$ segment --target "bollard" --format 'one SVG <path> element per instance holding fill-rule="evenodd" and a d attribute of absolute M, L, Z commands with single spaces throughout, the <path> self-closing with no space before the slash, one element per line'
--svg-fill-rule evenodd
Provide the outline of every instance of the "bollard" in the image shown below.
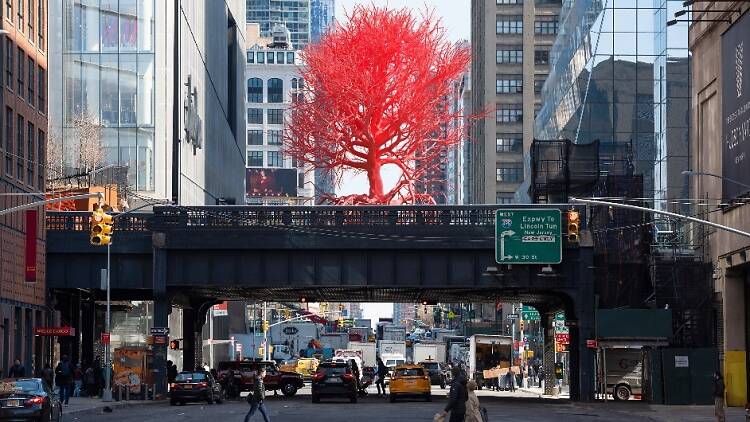
<path fill-rule="evenodd" d="M 118 401 L 122 401 L 122 389 L 118 384 L 117 388 L 118 392 Z"/>
<path fill-rule="evenodd" d="M 130 385 L 126 385 L 125 391 L 126 393 L 126 401 L 129 401 L 130 399 Z"/>

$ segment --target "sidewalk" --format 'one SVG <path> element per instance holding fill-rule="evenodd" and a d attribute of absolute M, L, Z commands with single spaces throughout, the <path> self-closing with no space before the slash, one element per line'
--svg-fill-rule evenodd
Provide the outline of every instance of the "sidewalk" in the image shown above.
<path fill-rule="evenodd" d="M 104 402 L 100 398 L 76 397 L 71 397 L 68 406 L 63 408 L 63 413 L 64 417 L 71 416 L 74 420 L 83 415 L 94 413 L 102 413 L 104 408 L 108 406 L 116 412 L 118 408 L 123 408 L 137 406 L 143 406 L 168 403 L 166 400 L 156 401 L 151 400 L 147 401 L 140 400 Z"/>
<path fill-rule="evenodd" d="M 659 422 L 687 422 L 710 421 L 715 420 L 714 415 L 714 407 L 709 405 L 704 406 L 688 405 L 654 405 L 634 401 L 623 402 L 573 403 L 574 407 L 591 411 L 605 412 L 610 414 L 621 415 L 624 417 L 637 417 L 644 418 Z M 726 418 L 727 422 L 745 422 L 745 412 L 743 408 L 732 407 L 726 409 Z"/>

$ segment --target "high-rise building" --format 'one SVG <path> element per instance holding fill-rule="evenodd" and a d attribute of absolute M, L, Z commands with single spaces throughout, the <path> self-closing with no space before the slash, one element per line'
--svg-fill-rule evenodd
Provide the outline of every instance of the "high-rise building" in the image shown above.
<path fill-rule="evenodd" d="M 335 0 L 311 0 L 310 9 L 311 7 L 311 23 L 310 27 L 311 33 L 311 41 L 314 43 L 320 40 L 320 39 L 328 30 L 334 22 L 335 18 Z"/>
<path fill-rule="evenodd" d="M 557 34 L 562 0 L 472 0 L 472 109 L 476 112 L 492 110 L 485 118 L 472 125 L 473 146 L 470 166 L 474 175 L 469 197 L 473 203 L 514 203 L 516 191 L 524 180 L 524 155 L 529 149 L 533 139 L 534 117 L 541 101 L 539 93 L 549 71 L 550 50 Z"/>
<path fill-rule="evenodd" d="M 417 312 L 418 305 L 414 303 L 393 303 L 393 323 L 397 325 L 401 325 L 405 326 L 409 330 L 414 328 Z"/>
<path fill-rule="evenodd" d="M 299 74 L 300 59 L 298 50 L 293 49 L 289 41 L 289 31 L 281 25 L 276 25 L 271 38 L 247 46 L 246 59 L 247 97 L 246 204 L 264 204 L 311 205 L 314 192 L 313 183 L 313 172 L 307 170 L 290 157 L 285 157 L 282 151 L 285 124 L 289 121 L 284 117 L 302 88 L 303 82 Z M 258 24 L 247 24 L 249 39 L 254 39 L 259 29 Z"/>
<path fill-rule="evenodd" d="M 207 2 L 176 10 L 175 3 L 151 0 L 61 0 L 50 5 L 50 95 L 50 129 L 61 142 L 66 172 L 73 174 L 86 170 L 76 159 L 82 152 L 102 150 L 103 155 L 100 166 L 117 165 L 127 169 L 127 193 L 132 201 L 168 200 L 187 205 L 243 203 L 245 112 L 243 92 L 244 80 L 244 3 L 240 0 L 230 0 L 211 6 L 211 13 L 206 12 Z M 98 126 L 97 145 L 85 146 L 79 141 L 80 120 Z M 200 28 L 202 36 L 198 39 L 191 28 Z"/>
<path fill-rule="evenodd" d="M 275 25 L 284 25 L 291 32 L 291 42 L 294 49 L 300 50 L 306 47 L 311 39 L 311 9 L 310 0 L 246 0 L 247 9 L 246 18 L 246 23 L 258 23 L 260 26 L 260 32 L 262 37 L 270 37 Z"/>
<path fill-rule="evenodd" d="M 0 10 L 0 21 L 4 32 L 0 37 L 0 53 L 4 66 L 1 80 L 4 87 L 1 97 L 0 158 L 0 210 L 44 200 L 46 176 L 47 100 L 47 63 L 48 43 L 47 20 L 47 0 L 27 1 L 8 0 Z M 35 336 L 35 328 L 53 325 L 46 301 L 44 254 L 45 250 L 44 210 L 39 207 L 24 211 L 14 212 L 0 216 L 0 307 L 2 352 L 0 363 L 1 368 L 10 368 L 15 358 L 20 359 L 30 377 L 50 361 L 48 343 L 44 337 Z"/>

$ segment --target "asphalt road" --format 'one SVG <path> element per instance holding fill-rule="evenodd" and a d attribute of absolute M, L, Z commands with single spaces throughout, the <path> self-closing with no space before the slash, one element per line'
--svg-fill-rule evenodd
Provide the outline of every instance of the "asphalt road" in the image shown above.
<path fill-rule="evenodd" d="M 377 398 L 372 395 L 360 400 L 356 405 L 344 400 L 325 400 L 319 404 L 311 404 L 308 387 L 292 398 L 269 396 L 266 401 L 273 422 L 383 422 L 432 421 L 434 414 L 440 411 L 446 404 L 445 392 L 436 387 L 433 392 L 433 402 L 409 401 L 389 403 L 387 399 Z M 481 404 L 487 408 L 491 421 L 511 421 L 515 422 L 536 421 L 628 421 L 633 422 L 654 420 L 644 417 L 605 412 L 600 409 L 588 409 L 562 402 L 537 400 L 530 395 L 513 397 L 490 397 L 483 390 L 480 394 Z M 172 407 L 167 404 L 155 404 L 118 409 L 111 413 L 71 415 L 65 418 L 65 422 L 83 421 L 90 422 L 140 422 L 144 421 L 175 422 L 197 421 L 204 422 L 218 422 L 243 421 L 249 407 L 244 400 L 212 405 L 200 403 Z M 257 413 L 251 421 L 263 421 L 262 416 Z"/>

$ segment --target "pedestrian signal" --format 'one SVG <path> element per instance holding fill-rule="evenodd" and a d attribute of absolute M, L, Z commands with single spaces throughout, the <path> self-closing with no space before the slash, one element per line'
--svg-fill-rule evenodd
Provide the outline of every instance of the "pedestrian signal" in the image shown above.
<path fill-rule="evenodd" d="M 567 213 L 568 241 L 574 243 L 578 243 L 580 236 L 580 213 L 576 210 L 569 210 Z"/>
<path fill-rule="evenodd" d="M 171 340 L 169 344 L 169 348 L 172 350 L 179 350 L 180 348 L 180 344 L 179 340 Z"/>

